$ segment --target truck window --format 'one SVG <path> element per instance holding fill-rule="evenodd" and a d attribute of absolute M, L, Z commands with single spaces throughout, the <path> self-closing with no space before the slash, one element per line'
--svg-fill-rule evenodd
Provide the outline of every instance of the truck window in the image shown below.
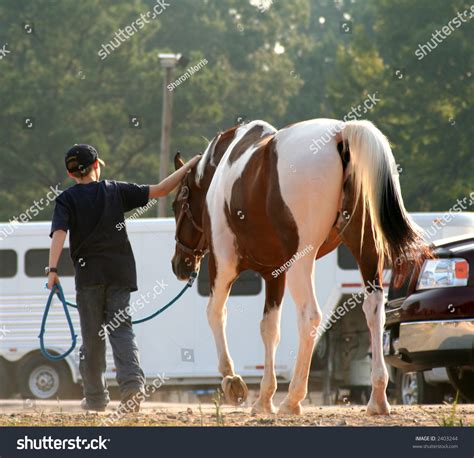
<path fill-rule="evenodd" d="M 258 295 L 262 289 L 262 279 L 260 275 L 251 270 L 247 270 L 242 272 L 234 283 L 230 293 L 231 296 L 253 295 Z M 202 261 L 197 281 L 198 287 L 198 293 L 203 296 L 209 296 L 210 292 L 210 286 L 208 268 L 208 256 L 205 256 Z"/>
<path fill-rule="evenodd" d="M 342 243 L 337 250 L 337 262 L 340 269 L 347 270 L 358 270 L 358 265 L 356 260 L 348 248 Z"/>
<path fill-rule="evenodd" d="M 48 266 L 49 256 L 49 249 L 29 249 L 25 255 L 25 272 L 28 277 L 45 277 L 44 269 Z M 70 257 L 69 248 L 65 248 L 62 252 L 58 266 L 59 275 L 60 277 L 69 276 L 74 276 L 74 267 Z"/>
<path fill-rule="evenodd" d="M 18 264 L 18 258 L 17 254 L 15 250 L 9 249 L 0 250 L 0 278 L 10 278 L 15 276 L 17 272 Z"/>

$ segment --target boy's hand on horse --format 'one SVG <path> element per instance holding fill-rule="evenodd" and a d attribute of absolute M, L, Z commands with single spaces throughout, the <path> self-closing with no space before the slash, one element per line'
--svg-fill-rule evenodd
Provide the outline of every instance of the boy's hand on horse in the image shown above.
<path fill-rule="evenodd" d="M 155 185 L 150 185 L 149 198 L 157 198 L 166 196 L 176 188 L 184 177 L 187 172 L 201 159 L 201 155 L 195 155 L 192 159 L 185 163 L 177 170 L 170 175 L 159 183 Z"/>

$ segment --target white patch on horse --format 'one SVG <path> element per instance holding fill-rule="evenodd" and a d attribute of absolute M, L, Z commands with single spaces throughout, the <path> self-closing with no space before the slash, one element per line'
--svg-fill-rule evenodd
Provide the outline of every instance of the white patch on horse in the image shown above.
<path fill-rule="evenodd" d="M 281 305 L 276 305 L 264 314 L 263 318 L 260 324 L 260 330 L 265 349 L 265 355 L 264 374 L 261 382 L 259 395 L 252 408 L 252 413 L 274 413 L 275 409 L 272 400 L 277 388 L 277 380 L 275 370 L 275 356 L 277 347 L 280 340 L 280 329 L 281 309 Z"/>
<path fill-rule="evenodd" d="M 330 129 L 334 128 L 341 122 L 336 120 L 323 119 L 308 121 L 292 125 L 291 127 L 278 132 L 275 136 L 276 148 L 278 159 L 277 165 L 281 195 L 291 212 L 298 228 L 299 242 L 299 250 L 310 243 L 317 249 L 325 239 L 336 218 L 341 193 L 343 172 L 341 161 L 336 148 L 335 139 L 328 143 L 314 154 L 309 150 L 313 140 L 321 137 Z"/>
<path fill-rule="evenodd" d="M 226 161 L 232 152 L 237 143 L 254 127 L 262 127 L 262 132 L 260 138 L 264 137 L 264 136 L 273 134 L 277 132 L 275 128 L 266 122 L 261 120 L 255 120 L 238 128 L 235 133 L 234 139 L 233 140 L 227 149 L 221 161 L 221 164 L 224 160 Z"/>
<path fill-rule="evenodd" d="M 299 337 L 299 349 L 294 371 L 288 394 L 280 407 L 280 413 L 301 413 L 301 402 L 306 395 L 309 367 L 314 347 L 314 340 L 311 336 L 311 330 L 320 325 L 321 315 L 314 289 L 314 259 L 319 248 L 326 238 L 336 218 L 342 184 L 342 166 L 335 143 L 335 138 L 323 146 L 316 154 L 312 154 L 310 147 L 313 141 L 323 135 L 332 127 L 337 125 L 338 121 L 325 119 L 309 121 L 293 125 L 277 133 L 274 138 L 278 160 L 277 167 L 281 196 L 288 207 L 296 223 L 299 241 L 298 251 L 311 244 L 315 250 L 309 255 L 295 262 L 287 272 L 287 281 L 297 309 Z"/>

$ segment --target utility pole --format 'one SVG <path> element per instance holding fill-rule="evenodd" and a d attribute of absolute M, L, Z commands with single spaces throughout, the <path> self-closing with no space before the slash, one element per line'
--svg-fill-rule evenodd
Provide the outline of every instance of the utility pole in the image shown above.
<path fill-rule="evenodd" d="M 162 123 L 161 128 L 161 141 L 160 164 L 160 170 L 159 177 L 161 181 L 167 177 L 169 172 L 170 139 L 172 122 L 172 91 L 169 90 L 167 86 L 172 82 L 174 68 L 181 60 L 181 54 L 160 54 L 158 55 L 161 65 L 165 71 L 163 87 Z M 167 198 L 165 195 L 161 200 L 158 206 L 158 217 L 167 217 Z"/>

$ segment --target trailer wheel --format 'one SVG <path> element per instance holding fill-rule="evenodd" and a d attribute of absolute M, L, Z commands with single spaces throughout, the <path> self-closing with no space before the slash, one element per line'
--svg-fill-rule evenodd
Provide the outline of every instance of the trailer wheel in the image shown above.
<path fill-rule="evenodd" d="M 46 359 L 40 354 L 34 354 L 27 359 L 19 368 L 20 391 L 23 398 L 46 399 L 54 399 L 58 397 L 64 399 L 74 397 L 76 389 L 71 377 L 69 369 L 65 362 L 53 362 Z"/>
<path fill-rule="evenodd" d="M 12 373 L 10 373 L 7 362 L 0 358 L 0 398 L 3 399 L 9 398 L 13 393 Z"/>

